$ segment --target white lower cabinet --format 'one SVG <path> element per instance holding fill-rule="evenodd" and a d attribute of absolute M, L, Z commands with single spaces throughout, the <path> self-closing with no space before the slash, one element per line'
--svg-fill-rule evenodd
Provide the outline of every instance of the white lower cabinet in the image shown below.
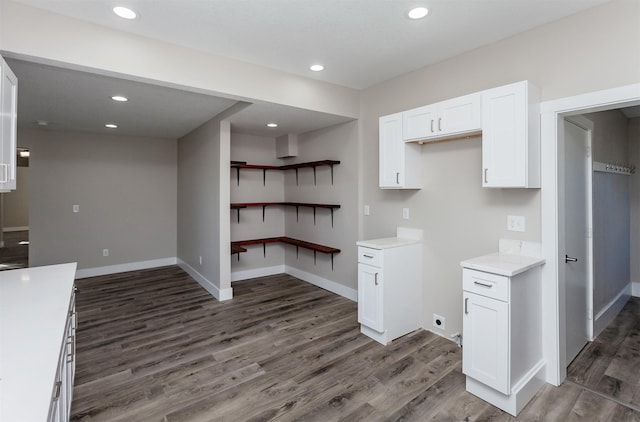
<path fill-rule="evenodd" d="M 463 268 L 463 373 L 467 376 L 466 386 L 468 391 L 515 416 L 524 407 L 543 384 L 543 376 L 544 364 L 542 350 L 541 304 L 541 289 L 540 266 L 512 276 L 506 276 Z"/>
<path fill-rule="evenodd" d="M 75 337 L 77 322 L 75 308 L 75 291 L 71 298 L 65 331 L 65 335 L 60 352 L 57 372 L 53 390 L 52 399 L 48 420 L 51 422 L 68 421 L 71 415 L 71 406 L 75 372 L 75 354 L 76 350 Z"/>
<path fill-rule="evenodd" d="M 403 238 L 389 238 L 358 242 L 358 321 L 361 325 L 361 332 L 382 344 L 387 344 L 397 338 L 421 327 L 422 314 L 421 297 L 421 276 L 422 245 L 413 239 Z"/>

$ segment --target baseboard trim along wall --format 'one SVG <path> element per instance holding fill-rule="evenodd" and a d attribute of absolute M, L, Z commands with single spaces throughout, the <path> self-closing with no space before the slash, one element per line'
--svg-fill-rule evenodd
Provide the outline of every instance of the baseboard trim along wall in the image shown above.
<path fill-rule="evenodd" d="M 293 276 L 316 286 L 324 289 L 353 301 L 357 303 L 357 290 L 353 289 L 332 281 L 287 265 L 279 265 L 277 266 L 267 267 L 250 270 L 233 272 L 231 275 L 232 282 L 247 279 L 284 273 Z"/>
<path fill-rule="evenodd" d="M 186 272 L 195 280 L 206 290 L 219 301 L 223 301 L 227 300 L 232 299 L 233 295 L 233 288 L 221 289 L 202 275 L 192 267 L 188 264 L 180 259 L 177 259 L 177 265 L 181 268 Z"/>
<path fill-rule="evenodd" d="M 615 298 L 596 314 L 593 329 L 593 337 L 596 337 L 612 322 L 622 309 L 632 294 L 632 285 L 638 283 L 629 283 Z"/>
<path fill-rule="evenodd" d="M 80 269 L 76 271 L 76 279 L 92 277 L 131 271 L 147 269 L 178 264 L 177 263 L 177 258 L 173 257 L 166 258 L 121 264 L 99 267 Z"/>
<path fill-rule="evenodd" d="M 279 265 L 275 266 L 255 269 L 240 271 L 236 271 L 231 273 L 231 282 L 232 282 L 254 278 L 268 276 L 285 273 L 285 265 Z"/>
<path fill-rule="evenodd" d="M 632 285 L 632 296 L 636 297 L 640 297 L 640 282 L 633 282 Z"/>
<path fill-rule="evenodd" d="M 16 227 L 5 227 L 2 229 L 4 233 L 5 232 L 10 232 L 23 231 L 27 231 L 29 230 L 29 226 L 20 226 Z"/>

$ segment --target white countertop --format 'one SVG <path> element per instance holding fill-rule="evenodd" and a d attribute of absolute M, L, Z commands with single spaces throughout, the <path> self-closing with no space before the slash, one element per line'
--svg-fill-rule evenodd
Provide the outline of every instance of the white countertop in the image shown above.
<path fill-rule="evenodd" d="M 503 253 L 498 252 L 461 261 L 460 264 L 462 267 L 476 270 L 510 277 L 519 274 L 536 266 L 544 264 L 545 260 L 543 258 L 537 257 L 513 254 Z"/>
<path fill-rule="evenodd" d="M 409 238 L 392 237 L 387 238 L 376 239 L 368 240 L 363 240 L 355 242 L 359 246 L 367 247 L 375 249 L 385 249 L 398 247 L 408 245 L 420 243 L 423 242 L 419 239 Z"/>
<path fill-rule="evenodd" d="M 65 334 L 65 328 L 75 277 L 76 263 L 65 264 L 14 270 L 0 272 L 0 422 L 15 422 L 46 421 L 52 397 L 58 361 Z"/>

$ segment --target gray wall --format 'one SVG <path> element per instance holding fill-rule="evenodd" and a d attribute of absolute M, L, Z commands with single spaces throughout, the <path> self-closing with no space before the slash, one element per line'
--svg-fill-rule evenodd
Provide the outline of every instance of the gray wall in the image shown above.
<path fill-rule="evenodd" d="M 3 229 L 8 229 L 20 227 L 29 227 L 29 167 L 17 167 L 16 184 L 16 190 L 2 194 L 3 198 L 2 205 L 2 225 Z"/>
<path fill-rule="evenodd" d="M 363 218 L 362 238 L 372 238 L 392 235 L 400 224 L 424 229 L 425 240 L 423 261 L 424 325 L 430 328 L 432 314 L 437 313 L 445 317 L 447 322 L 446 335 L 462 330 L 462 297 L 460 260 L 496 251 L 501 237 L 535 241 L 541 241 L 540 191 L 536 189 L 481 189 L 481 139 L 477 138 L 423 146 L 422 164 L 424 189 L 416 191 L 379 190 L 378 184 L 378 117 L 524 79 L 531 80 L 542 89 L 542 100 L 549 100 L 638 82 L 640 71 L 640 56 L 629 53 L 640 50 L 640 30 L 637 24 L 640 1 L 615 1 L 403 76 L 365 90 L 362 95 L 361 123 L 362 127 L 362 201 L 371 206 L 371 215 Z M 506 215 L 522 215 L 526 217 L 526 233 L 506 232 Z M 401 219 L 403 207 L 410 207 L 411 219 L 407 221 Z"/>
<path fill-rule="evenodd" d="M 18 130 L 19 145 L 31 149 L 29 187 L 30 265 L 37 266 L 76 261 L 79 269 L 92 268 L 158 259 L 176 257 L 176 140 L 31 130 Z M 102 257 L 102 251 L 105 247 L 111 251 L 109 257 Z M 73 204 L 79 205 L 80 213 L 72 213 Z"/>

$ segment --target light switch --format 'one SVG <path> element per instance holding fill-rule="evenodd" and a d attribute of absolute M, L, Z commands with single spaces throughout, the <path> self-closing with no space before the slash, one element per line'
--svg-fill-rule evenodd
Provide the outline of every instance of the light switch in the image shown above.
<path fill-rule="evenodd" d="M 74 213 L 78 213 L 79 211 L 79 205 L 74 204 L 73 207 L 73 211 Z"/>
<path fill-rule="evenodd" d="M 410 217 L 410 213 L 409 208 L 403 208 L 402 213 L 402 218 L 408 220 Z"/>
<path fill-rule="evenodd" d="M 364 209 L 363 212 L 365 216 L 371 215 L 370 214 L 370 206 L 368 205 L 364 205 Z"/>

